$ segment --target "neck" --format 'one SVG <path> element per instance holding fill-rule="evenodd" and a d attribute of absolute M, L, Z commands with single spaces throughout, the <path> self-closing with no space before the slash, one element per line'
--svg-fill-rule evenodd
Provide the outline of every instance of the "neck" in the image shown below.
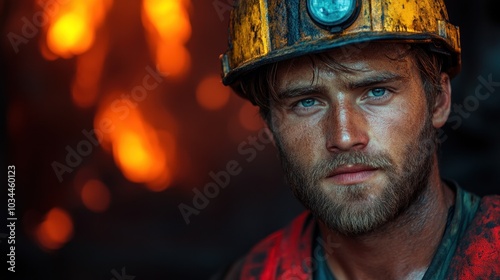
<path fill-rule="evenodd" d="M 355 237 L 342 235 L 329 229 L 320 222 L 320 228 L 323 238 L 336 244 L 336 248 L 332 250 L 325 249 L 325 254 L 330 268 L 337 279 L 421 279 L 431 262 L 445 229 L 448 211 L 449 207 L 454 203 L 454 192 L 440 180 L 436 156 L 435 156 L 431 175 L 428 186 L 417 200 L 407 210 L 392 221 L 373 232 Z"/>

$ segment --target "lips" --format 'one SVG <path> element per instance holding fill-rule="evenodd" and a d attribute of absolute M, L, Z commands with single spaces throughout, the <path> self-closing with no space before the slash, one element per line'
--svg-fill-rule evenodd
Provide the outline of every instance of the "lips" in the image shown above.
<path fill-rule="evenodd" d="M 369 179 L 379 168 L 376 168 L 364 165 L 345 165 L 347 166 L 342 166 L 333 170 L 327 177 L 327 179 L 338 185 L 349 185 L 361 183 Z"/>

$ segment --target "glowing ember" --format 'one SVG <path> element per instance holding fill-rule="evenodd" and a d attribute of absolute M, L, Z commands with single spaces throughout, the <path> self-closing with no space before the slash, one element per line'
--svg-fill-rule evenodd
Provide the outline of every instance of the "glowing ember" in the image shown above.
<path fill-rule="evenodd" d="M 36 234 L 39 242 L 44 248 L 54 250 L 59 248 L 63 246 L 72 237 L 73 231 L 73 224 L 72 220 L 70 216 L 65 210 L 58 208 L 52 208 L 47 214 L 44 221 L 39 225 Z"/>
<path fill-rule="evenodd" d="M 106 12 L 113 2 L 109 0 L 68 0 L 59 6 L 58 13 L 52 16 L 50 24 L 47 31 L 47 45 L 52 52 L 60 57 L 67 58 L 83 53 L 91 47 L 94 41 L 96 29 L 100 26 Z"/>
<path fill-rule="evenodd" d="M 70 13 L 62 16 L 53 24 L 49 30 L 47 41 L 51 50 L 55 53 L 63 57 L 69 57 L 73 54 L 80 54 L 87 50 L 92 44 L 94 39 L 94 35 L 91 30 L 89 30 L 87 22 L 83 17 Z"/>
<path fill-rule="evenodd" d="M 188 0 L 143 0 L 143 22 L 145 27 L 148 31 L 149 40 L 155 50 L 155 57 L 157 66 L 161 72 L 173 77 L 181 77 L 186 74 L 190 66 L 190 55 L 184 45 L 189 39 L 191 35 L 191 26 L 186 8 L 191 4 Z"/>
<path fill-rule="evenodd" d="M 77 64 L 76 75 L 73 82 L 72 89 L 72 96 L 74 103 L 80 107 L 87 108 L 93 105 L 97 99 L 99 91 L 99 84 L 102 70 L 107 51 L 107 40 L 101 39 L 91 50 L 77 57 Z"/>
<path fill-rule="evenodd" d="M 90 210 L 94 212 L 103 212 L 108 209 L 110 202 L 110 193 L 108 189 L 101 181 L 97 180 L 89 180 L 83 187 L 81 191 L 81 198 L 84 205 Z"/>
<path fill-rule="evenodd" d="M 145 14 L 155 29 L 160 35 L 161 38 L 174 40 L 180 43 L 186 43 L 189 39 L 191 35 L 191 27 L 186 9 L 186 5 L 185 1 L 173 0 L 144 0 L 144 10 Z"/>
<path fill-rule="evenodd" d="M 204 108 L 210 110 L 216 110 L 221 108 L 225 106 L 228 102 L 230 95 L 230 89 L 222 84 L 220 77 L 216 75 L 212 75 L 204 78 L 200 83 L 197 88 L 196 93 L 196 98 L 199 104 Z"/>
<path fill-rule="evenodd" d="M 113 152 L 116 158 L 126 177 L 130 180 L 136 182 L 146 182 L 153 178 L 159 177 L 165 168 L 165 159 L 163 155 L 163 152 L 158 145 L 156 137 L 152 134 L 148 135 L 144 135 L 144 132 L 138 131 L 132 128 L 122 131 L 121 134 L 115 140 Z"/>
<path fill-rule="evenodd" d="M 161 43 L 157 45 L 156 56 L 156 61 L 158 69 L 163 73 L 170 76 L 177 77 L 184 75 L 189 69 L 191 59 L 188 50 L 182 44 L 174 43 Z"/>
<path fill-rule="evenodd" d="M 96 129 L 99 129 L 99 124 L 107 120 L 112 128 L 108 133 L 103 133 L 103 140 L 105 145 L 111 145 L 113 155 L 118 166 L 126 178 L 133 182 L 146 184 L 151 190 L 158 191 L 165 189 L 171 182 L 172 178 L 172 162 L 175 157 L 175 139 L 165 132 L 155 130 L 151 125 L 146 122 L 138 108 L 128 107 L 126 115 L 112 106 L 104 103 L 102 108 L 96 117 L 95 124 Z"/>

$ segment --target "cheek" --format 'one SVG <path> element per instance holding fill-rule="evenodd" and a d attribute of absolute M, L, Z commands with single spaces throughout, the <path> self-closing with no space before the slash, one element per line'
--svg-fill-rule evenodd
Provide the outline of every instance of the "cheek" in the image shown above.
<path fill-rule="evenodd" d="M 312 166 L 321 157 L 321 153 L 325 150 L 325 144 L 323 128 L 319 120 L 313 120 L 306 122 L 298 122 L 288 119 L 281 119 L 274 122 L 275 134 L 279 139 L 285 152 L 296 161 L 298 161 L 301 165 Z"/>
<path fill-rule="evenodd" d="M 394 105 L 391 110 L 385 110 L 378 113 L 376 117 L 372 116 L 368 117 L 368 122 L 370 129 L 370 142 L 381 149 L 390 154 L 399 166 L 406 156 L 405 152 L 408 145 L 414 143 L 418 138 L 425 122 L 425 104 L 418 100 L 402 100 Z"/>

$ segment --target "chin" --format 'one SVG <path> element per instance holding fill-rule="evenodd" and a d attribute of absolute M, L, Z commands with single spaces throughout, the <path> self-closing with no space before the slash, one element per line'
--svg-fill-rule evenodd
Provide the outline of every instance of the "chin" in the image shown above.
<path fill-rule="evenodd" d="M 322 188 L 324 191 L 325 195 L 331 199 L 331 203 L 340 203 L 344 204 L 348 203 L 361 204 L 371 204 L 381 199 L 385 189 L 389 187 L 385 182 L 380 182 L 380 180 L 377 180 L 373 182 L 365 182 L 356 184 L 348 185 L 337 185 L 326 183 Z"/>
<path fill-rule="evenodd" d="M 349 236 L 356 236 L 372 232 L 381 227 L 389 221 L 394 218 L 397 213 L 397 207 L 394 200 L 384 195 L 391 192 L 383 191 L 390 186 L 380 184 L 363 184 L 344 186 L 326 186 L 326 190 L 321 194 L 318 194 L 314 200 L 308 200 L 306 205 L 311 211 L 316 216 L 330 229 Z"/>

